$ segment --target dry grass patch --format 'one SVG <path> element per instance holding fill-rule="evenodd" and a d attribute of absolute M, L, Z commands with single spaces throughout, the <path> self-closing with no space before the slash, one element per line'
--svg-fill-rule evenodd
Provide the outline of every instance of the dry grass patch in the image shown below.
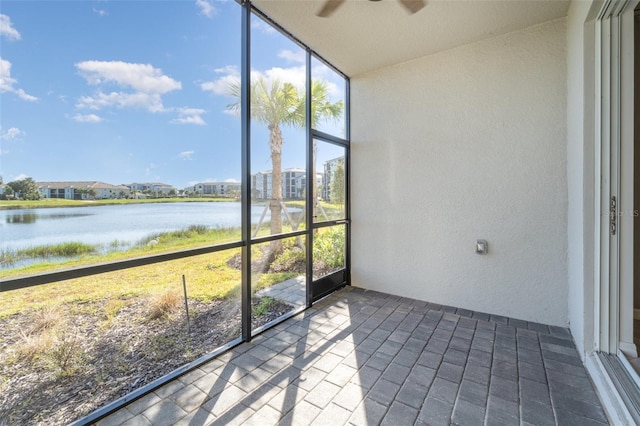
<path fill-rule="evenodd" d="M 104 318 L 104 325 L 108 326 L 123 308 L 128 305 L 128 301 L 118 298 L 108 299 L 103 308 L 102 307 Z"/>
<path fill-rule="evenodd" d="M 52 329 L 60 325 L 64 322 L 64 318 L 60 311 L 59 307 L 53 306 L 45 306 L 35 312 L 32 318 L 33 322 L 28 334 L 35 334 L 43 332 L 43 331 Z"/>
<path fill-rule="evenodd" d="M 24 332 L 20 332 L 20 341 L 15 346 L 14 356 L 30 360 L 34 360 L 43 355 L 54 342 L 54 338 L 53 333 L 49 332 L 30 334 L 25 334 Z"/>
<path fill-rule="evenodd" d="M 49 348 L 41 355 L 44 361 L 52 367 L 59 374 L 63 375 L 68 375 L 72 374 L 80 368 L 84 363 L 80 337 L 72 330 L 66 329 L 58 329 L 52 334 L 54 335 L 53 342 Z"/>
<path fill-rule="evenodd" d="M 31 316 L 28 326 L 23 329 L 19 330 L 20 339 L 15 346 L 15 356 L 22 357 L 31 360 L 41 358 L 53 345 L 55 341 L 55 334 L 57 329 L 65 326 L 65 318 L 57 307 L 53 306 L 48 306 L 37 310 Z"/>
<path fill-rule="evenodd" d="M 81 345 L 81 338 L 70 326 L 68 319 L 63 315 L 58 307 L 46 307 L 32 313 L 28 327 L 24 327 L 24 331 L 19 329 L 19 339 L 12 348 L 12 362 L 20 362 L 20 360 L 28 360 L 33 366 L 37 365 L 51 372 L 62 376 L 72 374 L 83 365 L 83 351 Z"/>
<path fill-rule="evenodd" d="M 174 290 L 168 290 L 151 298 L 147 315 L 147 319 L 153 320 L 169 316 L 178 310 L 181 303 L 181 299 L 179 293 Z"/>

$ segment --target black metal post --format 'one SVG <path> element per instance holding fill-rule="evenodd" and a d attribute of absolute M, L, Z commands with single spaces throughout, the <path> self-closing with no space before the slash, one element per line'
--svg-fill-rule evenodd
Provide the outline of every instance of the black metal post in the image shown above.
<path fill-rule="evenodd" d="M 191 334 L 190 324 L 190 320 L 188 306 L 187 292 L 186 285 L 186 279 L 184 273 L 182 276 L 182 280 L 184 296 L 185 311 L 186 313 L 187 330 L 189 335 Z"/>
<path fill-rule="evenodd" d="M 345 214 L 347 222 L 345 225 L 346 238 L 345 239 L 345 252 L 346 284 L 351 286 L 351 219 L 350 186 L 351 166 L 350 141 L 350 79 L 345 76 L 345 138 L 347 142 L 345 160 L 345 205 L 346 207 Z"/>
<path fill-rule="evenodd" d="M 250 121 L 251 117 L 250 106 L 250 34 L 251 6 L 249 1 L 244 1 L 242 5 L 241 42 L 241 142 L 242 194 L 241 200 L 242 208 L 242 240 L 244 244 L 242 248 L 242 277 L 241 281 L 242 339 L 246 342 L 251 341 L 251 217 L 251 182 L 250 159 Z"/>
<path fill-rule="evenodd" d="M 306 165 L 307 171 L 306 206 L 306 228 L 307 232 L 306 243 L 306 258 L 307 262 L 306 275 L 306 306 L 311 308 L 313 295 L 313 290 L 312 286 L 313 278 L 313 218 L 315 210 L 314 188 L 316 177 L 313 172 L 315 159 L 313 150 L 314 140 L 312 133 L 312 119 L 311 115 L 312 109 L 311 105 L 312 101 L 312 91 L 311 52 L 308 47 L 306 50 L 306 91 L 305 116 L 306 138 Z"/>

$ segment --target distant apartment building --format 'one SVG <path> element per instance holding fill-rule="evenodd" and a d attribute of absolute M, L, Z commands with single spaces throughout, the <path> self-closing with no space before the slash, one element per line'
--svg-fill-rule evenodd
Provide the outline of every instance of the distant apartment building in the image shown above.
<path fill-rule="evenodd" d="M 203 182 L 195 184 L 193 187 L 187 189 L 187 190 L 196 194 L 207 196 L 227 196 L 232 195 L 239 194 L 241 190 L 241 182 Z"/>
<path fill-rule="evenodd" d="M 252 176 L 252 198 L 257 199 L 266 199 L 270 198 L 271 194 L 271 186 L 272 182 L 271 175 L 271 170 L 267 171 L 259 172 Z"/>
<path fill-rule="evenodd" d="M 322 191 L 321 196 L 323 200 L 328 201 L 330 200 L 331 188 L 332 181 L 334 177 L 336 168 L 340 165 L 344 167 L 344 163 L 345 157 L 341 156 L 336 158 L 326 161 L 323 166 L 323 170 Z M 344 169 L 343 170 L 343 177 L 344 175 Z"/>
<path fill-rule="evenodd" d="M 41 198 L 52 198 L 78 200 L 89 199 L 116 199 L 128 197 L 130 192 L 129 187 L 122 185 L 114 185 L 107 183 L 96 181 L 72 181 L 68 182 L 36 182 Z"/>
<path fill-rule="evenodd" d="M 167 196 L 171 193 L 175 194 L 177 193 L 176 189 L 172 186 L 167 184 L 161 183 L 133 183 L 128 186 L 133 194 L 146 194 L 157 197 L 162 196 Z"/>
<path fill-rule="evenodd" d="M 283 199 L 302 199 L 306 196 L 304 190 L 306 186 L 306 170 L 299 168 L 289 168 L 282 171 L 282 193 Z M 272 195 L 272 170 L 255 173 L 252 177 L 252 196 L 257 199 L 270 199 Z M 322 184 L 322 174 L 318 173 L 316 176 L 316 185 Z"/>

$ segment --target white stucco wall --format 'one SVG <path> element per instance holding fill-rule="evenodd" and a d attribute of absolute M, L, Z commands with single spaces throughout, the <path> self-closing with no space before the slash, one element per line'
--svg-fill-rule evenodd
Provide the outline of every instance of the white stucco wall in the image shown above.
<path fill-rule="evenodd" d="M 566 19 L 562 19 L 351 78 L 352 132 L 352 285 L 454 306 L 567 327 L 567 270 Z M 475 241 L 482 238 L 489 241 L 489 255 L 475 254 Z"/>
<path fill-rule="evenodd" d="M 568 309 L 571 331 L 578 350 L 583 359 L 588 352 L 594 348 L 594 283 L 595 243 L 594 224 L 595 168 L 595 130 L 594 125 L 595 52 L 593 44 L 595 40 L 595 27 L 593 23 L 587 24 L 599 9 L 590 1 L 576 1 L 571 4 L 567 19 L 567 79 L 568 83 L 567 114 L 567 158 L 568 200 L 568 280 L 569 290 Z"/>

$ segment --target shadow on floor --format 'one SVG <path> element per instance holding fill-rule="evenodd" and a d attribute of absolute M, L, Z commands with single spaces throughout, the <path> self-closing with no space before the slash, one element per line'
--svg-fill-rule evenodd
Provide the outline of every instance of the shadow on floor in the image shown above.
<path fill-rule="evenodd" d="M 332 425 L 420 424 L 507 425 L 513 424 L 558 425 L 572 424 L 589 425 L 607 424 L 606 417 L 576 350 L 568 329 L 433 304 L 351 287 L 347 287 L 316 304 L 311 308 L 265 332 L 249 343 L 243 344 L 138 400 L 100 421 L 100 425 L 126 424 L 181 425 L 199 426 L 213 424 L 298 425 L 303 424 Z"/>

